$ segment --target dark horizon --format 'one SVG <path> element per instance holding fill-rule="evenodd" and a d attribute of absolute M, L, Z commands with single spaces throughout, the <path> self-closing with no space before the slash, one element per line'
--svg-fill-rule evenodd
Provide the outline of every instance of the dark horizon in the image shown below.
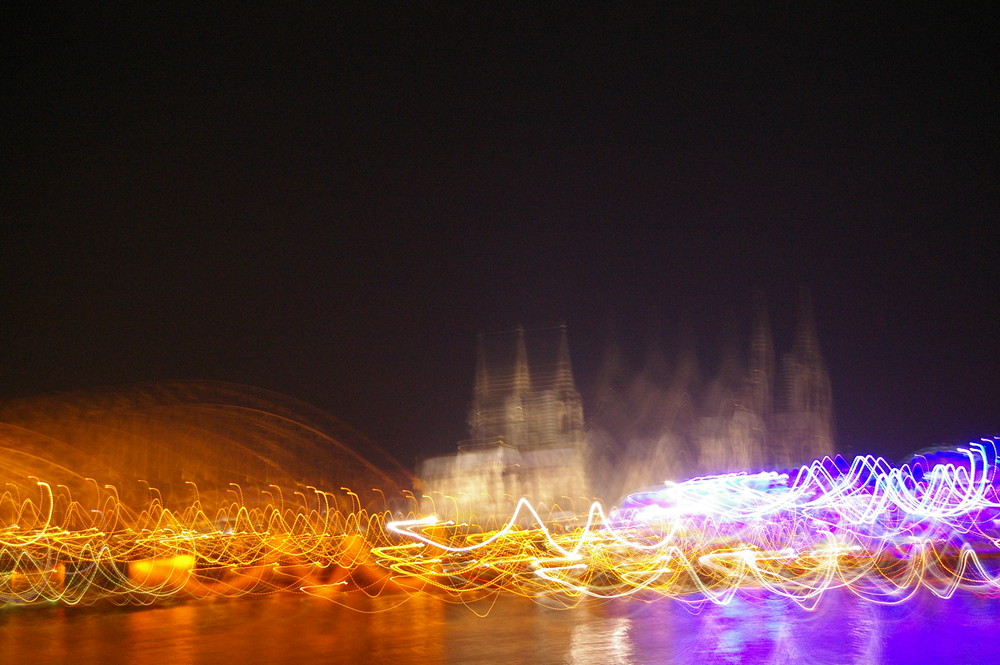
<path fill-rule="evenodd" d="M 945 10 L 899 17 L 887 9 L 844 12 L 821 8 L 782 13 L 681 11 L 663 14 L 436 11 L 344 11 L 115 14 L 24 11 L 9 29 L 14 75 L 4 106 L 9 120 L 2 182 L 8 228 L 0 270 L 4 317 L 0 342 L 0 397 L 180 378 L 244 383 L 305 400 L 363 431 L 404 462 L 451 451 L 465 435 L 478 331 L 567 324 L 577 384 L 587 403 L 612 325 L 638 364 L 656 317 L 668 358 L 677 322 L 690 316 L 705 365 L 713 366 L 722 332 L 735 321 L 745 345 L 754 290 L 767 298 L 778 353 L 792 343 L 799 284 L 809 286 L 832 387 L 840 450 L 900 457 L 911 450 L 1000 435 L 997 338 L 998 150 L 992 15 Z"/>

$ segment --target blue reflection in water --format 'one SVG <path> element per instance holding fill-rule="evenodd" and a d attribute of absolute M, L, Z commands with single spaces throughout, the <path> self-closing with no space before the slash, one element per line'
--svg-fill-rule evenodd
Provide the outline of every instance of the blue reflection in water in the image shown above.
<path fill-rule="evenodd" d="M 737 598 L 728 606 L 705 605 L 686 609 L 682 602 L 656 603 L 638 607 L 617 606 L 614 611 L 625 613 L 631 621 L 632 652 L 640 655 L 631 662 L 778 663 L 854 664 L 885 663 L 1000 663 L 1000 644 L 996 639 L 997 622 L 1000 618 L 1000 603 L 967 594 L 944 600 L 926 592 L 898 606 L 885 606 L 864 601 L 841 591 L 827 593 L 813 612 L 807 612 L 789 600 L 778 597 Z"/>

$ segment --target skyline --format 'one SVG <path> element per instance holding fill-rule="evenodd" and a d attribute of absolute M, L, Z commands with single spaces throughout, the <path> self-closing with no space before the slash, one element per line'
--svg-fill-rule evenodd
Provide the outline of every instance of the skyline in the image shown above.
<path fill-rule="evenodd" d="M 3 106 L 10 123 L 1 179 L 9 230 L 1 263 L 0 398 L 169 379 L 233 381 L 299 398 L 358 428 L 410 466 L 418 456 L 449 452 L 466 434 L 465 418 L 473 387 L 477 332 L 567 324 L 571 357 L 586 408 L 611 325 L 638 364 L 656 317 L 668 358 L 678 321 L 690 315 L 705 365 L 714 365 L 722 330 L 733 321 L 746 333 L 753 291 L 766 296 L 778 353 L 790 347 L 799 284 L 812 292 L 820 345 L 831 376 L 839 450 L 896 457 L 936 443 L 958 444 L 999 433 L 997 246 L 999 221 L 997 105 L 992 96 L 992 15 L 941 10 L 898 17 L 886 8 L 853 13 L 821 8 L 772 15 L 744 12 L 589 13 L 386 10 L 216 13 L 49 13 L 38 7 L 16 16 L 9 40 L 15 73 Z"/>

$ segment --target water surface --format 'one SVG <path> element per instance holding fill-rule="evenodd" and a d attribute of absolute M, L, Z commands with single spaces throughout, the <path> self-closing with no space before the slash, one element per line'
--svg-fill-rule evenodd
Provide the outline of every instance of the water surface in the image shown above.
<path fill-rule="evenodd" d="M 900 606 L 880 606 L 835 592 L 826 596 L 812 613 L 778 597 L 738 599 L 726 607 L 707 605 L 696 611 L 676 601 L 591 603 L 569 609 L 556 609 L 507 595 L 467 607 L 430 596 L 336 597 L 337 602 L 312 596 L 277 594 L 253 598 L 202 600 L 148 608 L 13 607 L 0 611 L 0 663 L 95 665 L 113 663 L 157 664 L 392 663 L 396 665 L 439 663 L 565 663 L 569 664 L 660 663 L 806 663 L 826 664 L 877 663 L 1000 663 L 1000 641 L 996 637 L 1000 616 L 1000 601 L 965 595 L 945 600 L 926 593 Z"/>

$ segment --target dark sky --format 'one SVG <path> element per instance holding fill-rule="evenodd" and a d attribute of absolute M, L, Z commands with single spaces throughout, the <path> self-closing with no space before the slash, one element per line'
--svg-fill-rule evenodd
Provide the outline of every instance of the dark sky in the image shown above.
<path fill-rule="evenodd" d="M 2 194 L 4 226 L 0 264 L 0 397 L 179 377 L 243 382 L 301 398 L 357 426 L 409 464 L 417 455 L 450 451 L 464 435 L 477 331 L 567 323 L 580 391 L 588 398 L 611 324 L 638 360 L 657 312 L 669 354 L 675 322 L 686 312 L 692 317 L 710 367 L 720 328 L 732 318 L 747 328 L 753 289 L 767 295 L 779 352 L 791 343 L 798 284 L 810 286 L 833 386 L 840 445 L 848 451 L 891 454 L 1000 433 L 998 340 L 998 120 L 995 16 L 940 12 L 902 16 L 877 10 L 685 11 L 656 15 L 463 8 L 434 12 L 400 5 L 377 12 L 175 11 L 57 14 L 8 12 Z"/>

